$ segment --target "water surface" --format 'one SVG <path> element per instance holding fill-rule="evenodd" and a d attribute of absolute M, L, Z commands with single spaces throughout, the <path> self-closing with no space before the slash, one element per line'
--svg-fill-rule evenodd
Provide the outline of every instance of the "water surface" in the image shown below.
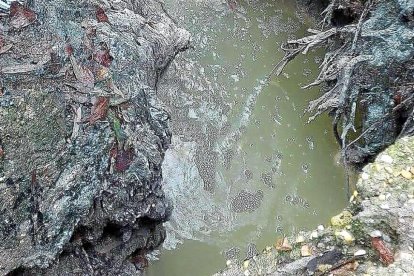
<path fill-rule="evenodd" d="M 310 124 L 306 123 L 309 116 L 303 113 L 309 100 L 316 98 L 319 94 L 318 90 L 302 91 L 300 86 L 311 82 L 316 76 L 322 52 L 313 52 L 305 57 L 300 57 L 289 65 L 282 76 L 266 79 L 273 67 L 284 55 L 279 46 L 288 39 L 304 35 L 307 28 L 312 26 L 312 20 L 291 1 L 236 1 L 198 0 L 194 1 L 166 0 L 166 8 L 172 17 L 193 34 L 194 48 L 178 56 L 159 85 L 159 96 L 172 114 L 173 144 L 167 152 L 163 166 L 164 190 L 175 206 L 171 221 L 166 223 L 167 239 L 148 269 L 148 275 L 159 276 L 210 275 L 224 267 L 227 258 L 242 260 L 255 254 L 267 245 L 273 244 L 277 236 L 315 227 L 320 223 L 325 223 L 345 206 L 346 202 L 344 170 L 336 163 L 335 156 L 338 150 L 331 131 L 329 118 L 323 116 Z"/>

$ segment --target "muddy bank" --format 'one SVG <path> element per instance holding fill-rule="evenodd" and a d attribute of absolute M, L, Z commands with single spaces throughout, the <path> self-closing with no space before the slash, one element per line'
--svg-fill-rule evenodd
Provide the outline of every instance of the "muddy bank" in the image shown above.
<path fill-rule="evenodd" d="M 288 41 L 283 47 L 287 55 L 275 68 L 274 72 L 279 75 L 288 62 L 300 54 L 306 54 L 314 47 L 324 45 L 328 47 L 329 51 L 320 67 L 320 73 L 315 81 L 303 87 L 305 89 L 321 85 L 324 94 L 310 103 L 307 111 L 311 113 L 310 122 L 325 111 L 333 117 L 333 126 L 337 139 L 343 150 L 344 159 L 353 164 L 363 164 L 399 137 L 414 134 L 413 113 L 414 49 L 413 45 L 414 35 L 413 27 L 414 23 L 414 2 L 402 0 L 384 1 L 379 0 L 361 1 L 341 0 L 339 1 L 330 1 L 324 11 L 320 30 L 309 30 L 312 34 L 304 38 Z"/>
<path fill-rule="evenodd" d="M 161 164 L 171 136 L 168 126 L 169 116 L 157 99 L 156 88 L 159 77 L 177 53 L 187 47 L 190 33 L 177 27 L 163 11 L 163 7 L 155 1 L 28 1 L 27 5 L 14 4 L 0 18 L 0 206 L 0 274 L 56 275 L 62 272 L 73 275 L 136 275 L 146 263 L 144 256 L 147 250 L 159 245 L 166 236 L 161 223 L 169 217 L 172 207 L 165 198 L 161 185 Z"/>
<path fill-rule="evenodd" d="M 321 66 L 321 73 L 314 83 L 303 88 L 323 84 L 324 95 L 310 103 L 308 110 L 315 116 L 328 111 L 333 117 L 333 126 L 346 161 L 353 164 L 364 164 L 384 148 L 390 146 L 371 163 L 365 166 L 359 176 L 357 187 L 346 210 L 331 220 L 329 227 L 321 225 L 317 230 L 278 240 L 258 255 L 241 263 L 228 262 L 228 268 L 217 275 L 362 275 L 413 275 L 414 252 L 413 245 L 414 210 L 413 169 L 413 138 L 407 138 L 413 134 L 413 69 L 414 42 L 413 21 L 414 4 L 410 1 L 344 1 L 331 1 L 325 11 L 324 28 L 305 38 L 289 41 L 284 47 L 287 55 L 274 69 L 279 74 L 291 59 L 315 46 L 327 43 L 330 50 Z"/>
<path fill-rule="evenodd" d="M 414 150 L 414 137 L 400 139 L 377 157 L 374 163 L 370 163 L 364 167 L 357 184 L 357 190 L 352 197 L 348 208 L 341 213 L 331 219 L 330 224 L 320 225 L 315 231 L 300 233 L 296 236 L 279 239 L 272 245 L 265 249 L 258 255 L 241 263 L 228 262 L 228 268 L 217 275 L 331 275 L 412 275 L 414 271 L 413 265 L 414 257 L 413 243 L 414 237 L 414 161 L 412 157 Z"/>

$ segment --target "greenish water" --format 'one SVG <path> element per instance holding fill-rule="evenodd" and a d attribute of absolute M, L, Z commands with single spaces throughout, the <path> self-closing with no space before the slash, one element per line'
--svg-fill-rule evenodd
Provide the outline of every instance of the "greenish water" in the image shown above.
<path fill-rule="evenodd" d="M 316 76 L 322 52 L 314 52 L 305 57 L 301 57 L 289 64 L 282 76 L 265 81 L 272 68 L 283 56 L 280 46 L 283 41 L 304 35 L 313 22 L 290 1 L 234 1 L 198 0 L 194 1 L 166 0 L 166 7 L 172 17 L 193 34 L 194 48 L 178 56 L 159 85 L 159 96 L 172 114 L 173 145 L 167 152 L 163 167 L 164 189 L 175 207 L 171 220 L 165 224 L 167 231 L 167 238 L 162 248 L 152 256 L 147 275 L 156 276 L 167 275 L 171 276 L 210 275 L 223 268 L 227 258 L 244 259 L 274 242 L 278 236 L 316 227 L 319 223 L 326 223 L 346 205 L 345 177 L 343 169 L 335 160 L 338 149 L 331 131 L 329 118 L 323 116 L 310 124 L 306 124 L 308 116 L 303 114 L 308 102 L 319 95 L 318 90 L 301 91 L 300 86 L 311 82 Z"/>

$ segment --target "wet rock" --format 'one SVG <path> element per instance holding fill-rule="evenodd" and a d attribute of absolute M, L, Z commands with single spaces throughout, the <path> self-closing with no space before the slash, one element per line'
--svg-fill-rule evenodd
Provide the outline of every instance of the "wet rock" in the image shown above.
<path fill-rule="evenodd" d="M 161 224 L 171 214 L 171 206 L 164 196 L 161 185 L 161 162 L 170 143 L 171 134 L 168 125 L 169 116 L 157 98 L 156 87 L 159 77 L 177 53 L 188 46 L 189 33 L 178 28 L 156 1 L 112 1 L 110 6 L 106 1 L 45 1 L 27 1 L 27 8 L 18 8 L 28 16 L 23 20 L 13 21 L 13 26 L 21 30 L 8 34 L 14 43 L 13 50 L 2 54 L 0 68 L 10 68 L 2 72 L 2 87 L 13 96 L 13 104 L 8 104 L 7 95 L 0 96 L 0 140 L 5 152 L 0 161 L 0 201 L 3 209 L 0 213 L 0 275 L 12 273 L 27 275 L 58 275 L 62 273 L 90 275 L 137 275 L 145 263 L 140 250 L 154 248 L 165 239 L 165 231 Z M 104 12 L 96 15 L 96 4 L 100 5 Z M 11 23 L 1 16 L 1 27 Z M 111 151 L 114 147 L 118 153 L 111 157 Z"/>

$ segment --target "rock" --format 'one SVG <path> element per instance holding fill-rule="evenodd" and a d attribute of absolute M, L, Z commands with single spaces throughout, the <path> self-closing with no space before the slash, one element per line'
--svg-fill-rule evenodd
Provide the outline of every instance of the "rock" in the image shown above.
<path fill-rule="evenodd" d="M 380 160 L 383 162 L 388 164 L 392 164 L 393 162 L 393 158 L 391 156 L 384 154 L 382 156 L 381 154 Z"/>
<path fill-rule="evenodd" d="M 370 236 L 373 238 L 383 237 L 382 236 L 382 232 L 378 230 L 373 230 L 375 231 L 370 232 Z"/>
<path fill-rule="evenodd" d="M 412 179 L 412 174 L 411 172 L 406 170 L 403 170 L 400 172 L 401 176 L 402 176 L 407 179 L 409 180 Z"/>
<path fill-rule="evenodd" d="M 341 230 L 343 231 L 335 232 L 335 235 L 339 236 L 346 242 L 344 243 L 349 243 L 347 244 L 354 242 L 355 240 L 354 236 L 347 230 Z"/>
<path fill-rule="evenodd" d="M 317 227 L 318 231 L 323 231 L 325 229 L 323 225 L 320 225 Z"/>
<path fill-rule="evenodd" d="M 305 240 L 304 236 L 300 235 L 298 237 L 297 235 L 296 242 L 297 243 L 301 243 L 305 241 Z"/>
<path fill-rule="evenodd" d="M 280 239 L 278 240 L 275 245 L 276 250 L 281 251 L 288 251 L 292 250 L 292 247 L 287 238 L 286 237 L 282 239 Z"/>
<path fill-rule="evenodd" d="M 380 194 L 382 195 L 379 195 L 379 199 L 383 201 L 386 200 L 386 196 L 384 194 Z"/>
<path fill-rule="evenodd" d="M 250 262 L 251 261 L 247 260 L 243 262 L 243 266 L 246 270 L 248 267 Z"/>
<path fill-rule="evenodd" d="M 139 268 L 146 262 L 142 256 L 135 256 L 136 252 L 157 247 L 165 238 L 165 230 L 161 224 L 168 219 L 172 207 L 162 191 L 162 164 L 165 152 L 170 145 L 169 115 L 157 97 L 157 83 L 160 76 L 177 54 L 188 46 L 190 37 L 188 32 L 177 27 L 158 1 L 91 1 L 35 0 L 27 3 L 38 15 L 35 23 L 7 35 L 16 51 L 9 55 L 1 55 L 0 68 L 18 64 L 38 65 L 32 72 L 10 74 L 1 72 L 1 90 L 6 89 L 13 97 L 14 105 L 3 105 L 6 95 L 0 96 L 0 142 L 7 153 L 0 157 L 0 178 L 10 179 L 10 187 L 1 189 L 0 200 L 2 206 L 0 234 L 0 274 L 47 275 L 71 274 L 74 269 L 78 275 L 141 275 Z M 97 22 L 95 12 L 98 2 L 111 23 Z M 94 82 L 94 73 L 97 68 L 97 76 L 106 79 L 98 84 Z M 9 18 L 0 17 L 2 30 Z M 101 93 L 108 97 L 100 100 L 94 95 Z M 119 154 L 118 147 L 129 154 Z M 122 108 L 118 108 L 121 101 L 126 101 Z M 81 67 L 79 61 L 88 63 Z M 123 171 L 116 171 L 115 164 Z M 100 56 L 98 62 L 93 56 Z M 105 54 L 96 54 L 104 50 Z"/>
<path fill-rule="evenodd" d="M 341 213 L 331 218 L 331 225 L 334 226 L 338 227 L 342 227 L 352 222 L 352 215 L 348 210 L 347 212 L 346 210 Z"/>
<path fill-rule="evenodd" d="M 354 254 L 354 256 L 361 256 L 366 255 L 367 252 L 365 250 L 361 249 L 359 250 L 357 250 Z"/>
<path fill-rule="evenodd" d="M 312 254 L 312 252 L 309 246 L 307 245 L 303 245 L 301 248 L 301 256 L 304 257 L 311 256 Z"/>
<path fill-rule="evenodd" d="M 318 234 L 317 231 L 312 231 L 314 232 L 311 232 L 310 238 L 313 239 L 314 239 L 318 238 Z"/>
<path fill-rule="evenodd" d="M 369 174 L 368 174 L 364 172 L 364 173 L 361 174 L 361 178 L 364 180 L 368 180 L 370 178 Z"/>

